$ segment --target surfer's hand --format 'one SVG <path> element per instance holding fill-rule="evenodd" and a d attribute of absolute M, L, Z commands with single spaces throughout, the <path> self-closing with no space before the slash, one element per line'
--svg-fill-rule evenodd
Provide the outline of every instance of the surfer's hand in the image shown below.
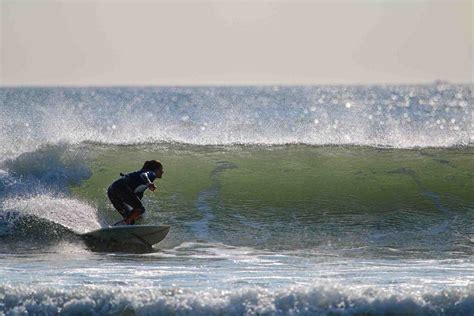
<path fill-rule="evenodd" d="M 153 192 L 154 191 L 156 190 L 156 186 L 152 183 L 151 182 L 148 186 L 149 190 Z"/>

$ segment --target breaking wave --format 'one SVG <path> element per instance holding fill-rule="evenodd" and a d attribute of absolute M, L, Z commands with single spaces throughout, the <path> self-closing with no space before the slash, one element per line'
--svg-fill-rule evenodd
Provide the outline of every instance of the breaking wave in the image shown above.
<path fill-rule="evenodd" d="M 273 291 L 262 289 L 242 289 L 231 291 L 193 291 L 179 288 L 163 289 L 140 289 L 139 293 L 132 288 L 104 289 L 97 287 L 83 287 L 73 290 L 63 290 L 41 289 L 24 286 L 15 286 L 1 285 L 0 290 L 0 310 L 7 314 L 79 314 L 83 315 L 108 314 L 163 315 L 173 314 L 181 315 L 352 315 L 470 315 L 474 310 L 474 293 L 473 288 L 435 292 L 410 294 L 394 293 L 390 290 L 380 290 L 372 288 L 353 289 L 349 291 L 342 288 L 328 286 L 328 287 L 301 288 L 295 287 Z"/>
<path fill-rule="evenodd" d="M 0 88 L 0 155 L 4 160 L 49 144 L 90 142 L 112 144 L 167 143 L 171 142 L 198 145 L 254 144 L 274 145 L 283 144 L 388 146 L 398 148 L 425 147 L 447 147 L 473 144 L 471 87 L 467 85 L 427 85 L 421 86 L 249 87 L 163 88 Z"/>

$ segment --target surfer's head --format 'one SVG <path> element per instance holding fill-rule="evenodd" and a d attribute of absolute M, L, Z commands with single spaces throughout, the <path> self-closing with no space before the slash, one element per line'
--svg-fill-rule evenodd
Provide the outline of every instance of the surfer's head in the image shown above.
<path fill-rule="evenodd" d="M 160 161 L 155 160 L 151 160 L 145 162 L 142 168 L 142 170 L 155 172 L 155 173 L 158 178 L 162 178 L 161 177 L 164 172 L 163 170 L 163 166 Z"/>

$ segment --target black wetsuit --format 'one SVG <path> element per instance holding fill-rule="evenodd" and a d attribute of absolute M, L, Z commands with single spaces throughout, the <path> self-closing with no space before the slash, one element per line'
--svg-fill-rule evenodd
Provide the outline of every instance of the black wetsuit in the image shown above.
<path fill-rule="evenodd" d="M 140 170 L 126 175 L 121 174 L 121 178 L 113 182 L 109 187 L 107 191 L 108 196 L 111 202 L 124 219 L 127 218 L 130 213 L 133 209 L 139 209 L 142 214 L 146 211 L 141 202 L 144 192 L 148 187 L 149 183 L 154 181 L 156 178 L 156 174 L 152 171 Z"/>

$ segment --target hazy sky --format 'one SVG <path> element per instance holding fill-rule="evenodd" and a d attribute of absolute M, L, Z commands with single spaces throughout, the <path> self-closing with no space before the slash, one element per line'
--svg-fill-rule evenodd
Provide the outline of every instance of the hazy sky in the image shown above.
<path fill-rule="evenodd" d="M 172 85 L 245 84 L 347 84 L 370 83 L 422 83 L 440 79 L 456 82 L 472 82 L 473 10 L 472 0 L 418 1 L 414 0 L 278 1 L 110 1 L 13 1 L 1 0 L 1 44 L 0 84 L 5 85 Z"/>

